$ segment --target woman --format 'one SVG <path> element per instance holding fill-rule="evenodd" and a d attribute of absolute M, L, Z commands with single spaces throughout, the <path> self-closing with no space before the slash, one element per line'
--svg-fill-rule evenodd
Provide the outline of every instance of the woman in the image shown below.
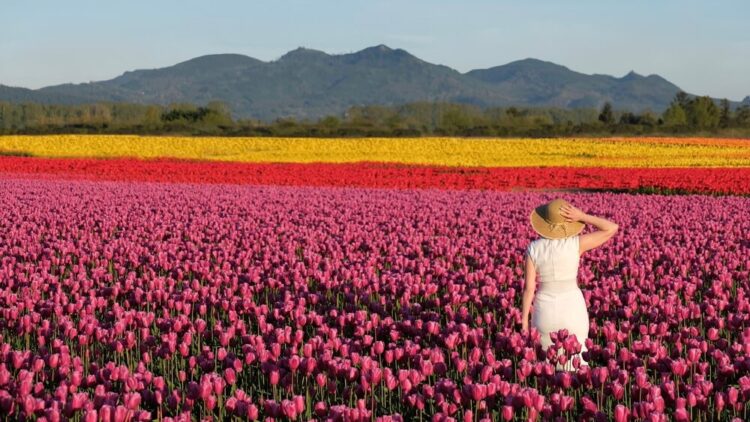
<path fill-rule="evenodd" d="M 618 230 L 618 225 L 605 219 L 586 214 L 563 199 L 557 199 L 533 209 L 530 217 L 532 228 L 543 237 L 531 242 L 526 249 L 525 268 L 525 289 L 522 302 L 522 330 L 528 331 L 530 307 L 533 299 L 534 307 L 531 323 L 540 333 L 542 346 L 545 351 L 553 343 L 549 334 L 566 328 L 569 334 L 574 334 L 581 345 L 581 352 L 586 350 L 585 341 L 588 336 L 589 326 L 588 313 L 583 295 L 577 284 L 577 276 L 580 256 L 585 252 L 601 245 L 611 238 Z M 579 236 L 586 223 L 598 227 L 598 231 Z M 573 370 L 572 359 L 563 367 L 558 362 L 557 369 Z M 540 277 L 540 287 L 535 296 L 537 272 Z M 579 352 L 580 364 L 587 364 Z"/>

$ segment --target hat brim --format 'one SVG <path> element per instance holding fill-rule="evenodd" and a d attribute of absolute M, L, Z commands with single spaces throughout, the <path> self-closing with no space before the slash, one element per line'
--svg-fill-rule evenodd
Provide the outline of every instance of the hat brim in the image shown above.
<path fill-rule="evenodd" d="M 553 239 L 560 239 L 574 236 L 580 233 L 586 225 L 581 222 L 565 222 L 564 225 L 552 227 L 540 216 L 536 209 L 533 209 L 530 215 L 530 222 L 533 229 L 540 235 L 546 238 Z"/>

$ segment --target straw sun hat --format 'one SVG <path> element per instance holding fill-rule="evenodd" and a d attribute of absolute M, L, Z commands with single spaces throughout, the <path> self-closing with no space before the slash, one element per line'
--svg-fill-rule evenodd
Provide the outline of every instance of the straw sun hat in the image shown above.
<path fill-rule="evenodd" d="M 580 221 L 570 222 L 566 222 L 564 217 L 559 213 L 562 205 L 570 205 L 569 201 L 559 198 L 537 207 L 530 213 L 530 219 L 532 227 L 537 233 L 546 238 L 553 239 L 560 239 L 569 237 L 580 233 L 586 225 Z"/>

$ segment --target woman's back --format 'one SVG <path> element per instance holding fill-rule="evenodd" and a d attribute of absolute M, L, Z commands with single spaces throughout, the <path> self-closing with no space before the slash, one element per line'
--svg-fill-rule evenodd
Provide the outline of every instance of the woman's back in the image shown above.
<path fill-rule="evenodd" d="M 552 343 L 551 333 L 565 329 L 576 338 L 581 345 L 581 353 L 587 349 L 585 345 L 589 331 L 589 319 L 585 298 L 577 283 L 577 277 L 581 253 L 599 246 L 612 237 L 618 231 L 618 225 L 605 219 L 587 214 L 559 198 L 533 209 L 530 215 L 531 227 L 542 237 L 530 243 L 526 249 L 525 270 L 525 282 L 522 303 L 522 329 L 529 329 L 529 316 L 533 299 L 533 312 L 531 316 L 531 326 L 539 330 L 543 350 L 547 351 Z M 596 226 L 599 230 L 579 236 L 586 223 Z M 558 361 L 556 367 L 571 370 L 572 363 L 569 359 L 567 362 Z M 578 353 L 582 364 L 587 365 L 582 354 Z M 537 274 L 541 280 L 537 284 Z"/>
<path fill-rule="evenodd" d="M 589 326 L 589 320 L 584 297 L 577 284 L 577 276 L 580 258 L 579 247 L 579 235 L 559 239 L 540 238 L 530 243 L 527 249 L 527 253 L 533 262 L 540 279 L 539 286 L 534 299 L 534 309 L 532 317 L 532 325 L 540 331 L 542 348 L 546 350 L 552 343 L 550 333 L 565 329 L 576 337 L 581 346 L 582 351 L 586 350 L 584 342 L 588 336 Z M 556 369 L 574 370 L 572 361 L 568 361 L 564 364 L 557 362 Z M 581 364 L 587 364 L 580 354 L 576 355 L 581 358 Z"/>
<path fill-rule="evenodd" d="M 531 242 L 527 248 L 527 252 L 533 262 L 540 279 L 540 290 L 545 290 L 576 287 L 576 283 L 580 259 L 579 246 L 579 235 L 573 236 L 561 239 L 554 239 L 540 238 Z"/>

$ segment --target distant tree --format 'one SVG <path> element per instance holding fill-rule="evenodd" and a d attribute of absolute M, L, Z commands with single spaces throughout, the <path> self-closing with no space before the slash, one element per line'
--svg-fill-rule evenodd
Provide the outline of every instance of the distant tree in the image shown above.
<path fill-rule="evenodd" d="M 161 124 L 161 117 L 162 111 L 160 107 L 155 105 L 150 105 L 146 109 L 142 123 L 145 126 L 149 128 L 155 128 Z"/>
<path fill-rule="evenodd" d="M 686 111 L 688 123 L 695 128 L 706 129 L 713 129 L 719 126 L 720 118 L 720 110 L 709 96 L 702 96 L 700 97 L 696 97 L 690 100 Z"/>
<path fill-rule="evenodd" d="M 440 121 L 440 126 L 449 134 L 458 134 L 472 125 L 472 119 L 466 108 L 458 106 L 447 106 L 443 112 Z"/>
<path fill-rule="evenodd" d="M 657 120 L 653 113 L 647 110 L 639 114 L 635 114 L 631 112 L 625 112 L 620 115 L 619 124 L 628 125 L 653 126 L 657 124 Z"/>
<path fill-rule="evenodd" d="M 687 108 L 690 99 L 688 94 L 687 93 L 683 91 L 679 91 L 675 96 L 673 102 L 675 102 L 680 105 L 683 109 Z"/>
<path fill-rule="evenodd" d="M 515 107 L 509 107 L 506 111 L 506 113 L 509 117 L 514 118 L 519 116 L 520 114 L 519 110 Z"/>
<path fill-rule="evenodd" d="M 647 111 L 642 112 L 638 118 L 639 122 L 639 124 L 646 126 L 655 126 L 658 124 L 658 120 L 655 114 L 649 110 L 645 110 Z"/>
<path fill-rule="evenodd" d="M 743 105 L 739 107 L 735 110 L 735 115 L 734 120 L 736 125 L 742 127 L 750 127 L 750 105 Z"/>
<path fill-rule="evenodd" d="M 732 117 L 731 114 L 730 104 L 729 100 L 725 98 L 725 99 L 721 100 L 720 106 L 720 110 L 719 127 L 725 128 L 730 126 Z"/>
<path fill-rule="evenodd" d="M 663 113 L 662 118 L 664 126 L 673 127 L 683 126 L 687 125 L 687 116 L 684 108 L 680 104 L 678 101 L 674 101 L 667 110 Z"/>
<path fill-rule="evenodd" d="M 99 104 L 94 104 L 88 107 L 89 121 L 93 124 L 98 124 L 102 125 L 111 123 L 112 119 L 112 110 L 109 105 L 103 104 L 97 103 Z"/>
<path fill-rule="evenodd" d="M 13 120 L 13 115 L 14 107 L 10 104 L 6 102 L 0 102 L 0 129 L 7 130 L 12 128 Z"/>
<path fill-rule="evenodd" d="M 657 133 L 678 130 L 684 134 L 732 128 L 732 136 L 747 136 L 750 132 L 750 104 L 744 103 L 732 111 L 729 101 L 718 102 L 708 97 L 697 97 L 679 93 L 660 117 L 647 110 L 639 113 L 614 111 L 608 102 L 600 111 L 594 108 L 580 109 L 506 107 L 485 108 L 474 105 L 427 101 L 390 106 L 374 105 L 352 107 L 345 114 L 324 116 L 317 119 L 280 118 L 275 121 L 245 119 L 233 121 L 229 108 L 224 103 L 214 102 L 201 106 L 190 104 L 175 104 L 166 106 L 125 103 L 105 103 L 70 105 L 56 105 L 0 102 L 0 134 L 25 133 L 126 133 L 155 134 L 170 133 L 204 135 L 251 136 L 411 136 L 434 135 L 479 136 L 560 136 L 601 135 L 604 122 L 607 131 L 623 135 Z M 287 111 L 271 110 L 280 115 Z"/>
<path fill-rule="evenodd" d="M 340 123 L 340 121 L 337 117 L 333 116 L 328 116 L 320 120 L 320 125 L 329 130 L 333 130 L 339 127 Z"/>
<path fill-rule="evenodd" d="M 298 126 L 298 124 L 294 119 L 290 118 L 278 118 L 274 121 L 274 125 L 275 125 L 281 128 L 285 128 L 287 129 L 294 128 Z"/>
<path fill-rule="evenodd" d="M 215 132 L 219 128 L 223 126 L 231 126 L 233 122 L 227 106 L 220 102 L 211 102 L 205 106 L 199 107 L 189 104 L 179 104 L 171 106 L 168 110 L 164 111 L 161 116 L 162 121 L 174 128 L 185 127 L 191 127 L 201 132 L 211 131 Z"/>
<path fill-rule="evenodd" d="M 625 112 L 621 114 L 619 121 L 620 124 L 637 124 L 638 122 L 638 116 L 630 112 Z"/>
<path fill-rule="evenodd" d="M 218 119 L 231 121 L 231 110 L 228 104 L 222 101 L 212 101 L 206 104 L 205 108 L 211 113 Z"/>
<path fill-rule="evenodd" d="M 606 102 L 603 107 L 599 115 L 598 119 L 602 122 L 607 125 L 613 124 L 615 121 L 614 112 L 613 114 L 612 105 L 608 102 Z"/>

